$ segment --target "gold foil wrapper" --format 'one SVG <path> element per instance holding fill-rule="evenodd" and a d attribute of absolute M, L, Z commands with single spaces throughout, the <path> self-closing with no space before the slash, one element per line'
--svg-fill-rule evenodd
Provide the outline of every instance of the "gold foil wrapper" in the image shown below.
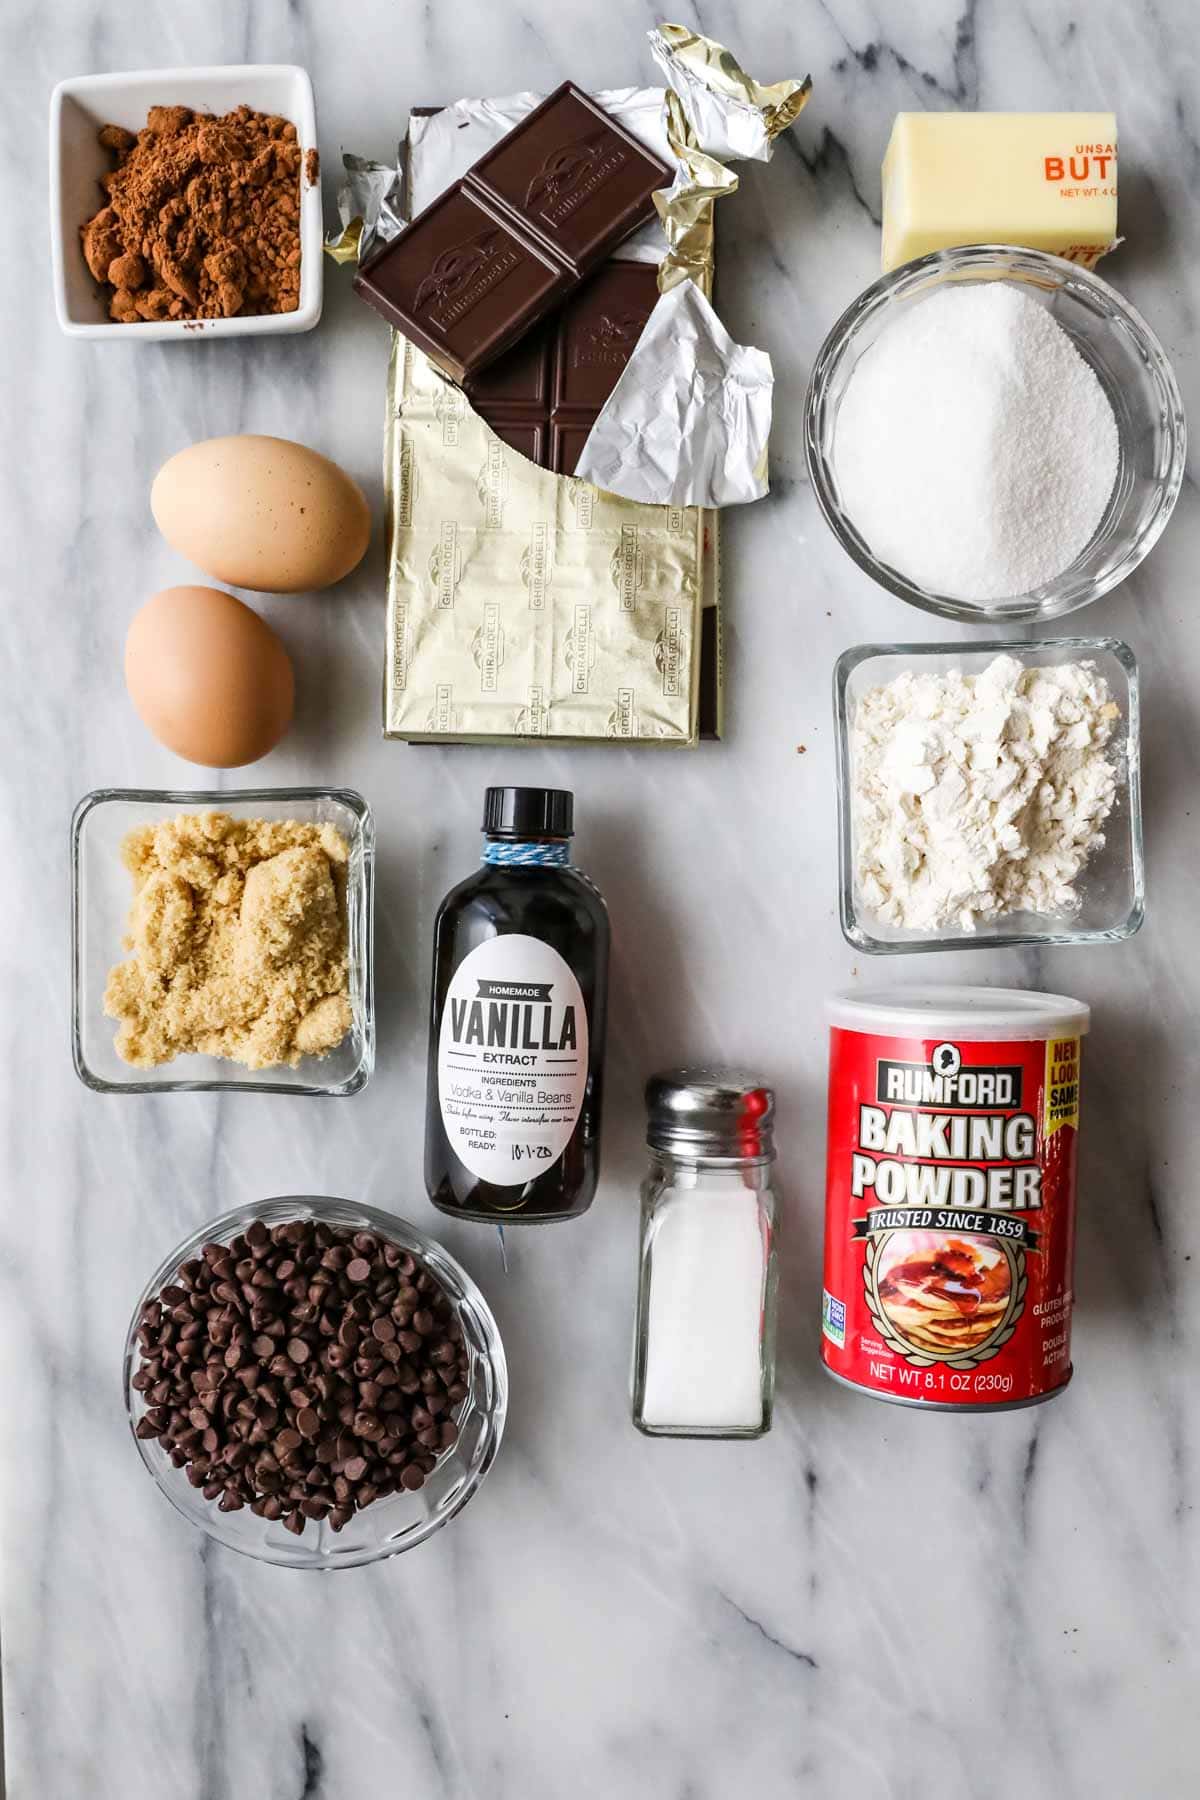
<path fill-rule="evenodd" d="M 686 279 L 693 280 L 711 300 L 714 253 L 713 207 L 716 200 L 737 190 L 739 178 L 730 168 L 689 143 L 691 129 L 674 92 L 668 88 L 665 97 L 668 139 L 680 166 L 670 189 L 658 190 L 653 197 L 669 250 L 659 267 L 658 286 L 664 293 Z"/>
<path fill-rule="evenodd" d="M 543 470 L 503 443 L 419 351 L 396 332 L 390 362 L 385 478 L 389 515 L 387 658 L 384 689 L 384 734 L 412 741 L 620 740 L 681 748 L 696 742 L 705 548 L 704 517 L 698 509 L 644 506 L 609 495 L 583 481 Z M 707 551 L 715 569 L 715 533 Z"/>
<path fill-rule="evenodd" d="M 811 93 L 811 77 L 793 78 L 763 85 L 745 72 L 730 51 L 716 41 L 677 24 L 664 23 L 649 35 L 656 57 L 669 73 L 682 76 L 677 90 L 693 96 L 696 109 L 722 121 L 706 147 L 718 154 L 766 157 L 771 142 L 796 119 Z"/>
<path fill-rule="evenodd" d="M 356 266 L 360 259 L 361 244 L 364 231 L 364 220 L 356 215 L 344 225 L 338 233 L 328 233 L 324 245 L 324 251 L 336 264 Z"/>
<path fill-rule="evenodd" d="M 669 248 L 659 270 L 659 287 L 664 293 L 688 278 L 693 279 L 711 299 L 714 201 L 737 190 L 738 178 L 726 165 L 726 158 L 769 159 L 774 139 L 796 119 L 811 92 L 811 77 L 761 85 L 748 75 L 725 47 L 680 25 L 665 23 L 649 33 L 652 52 L 666 78 L 665 104 L 668 142 L 679 166 L 671 187 L 653 195 Z"/>

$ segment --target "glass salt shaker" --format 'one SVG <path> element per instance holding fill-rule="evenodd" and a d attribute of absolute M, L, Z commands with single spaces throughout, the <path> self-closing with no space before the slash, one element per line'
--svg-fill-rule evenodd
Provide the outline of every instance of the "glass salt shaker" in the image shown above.
<path fill-rule="evenodd" d="M 646 1087 L 650 1170 L 641 1190 L 641 1250 L 632 1383 L 632 1422 L 648 1436 L 754 1438 L 770 1428 L 774 1385 L 777 1200 L 772 1178 L 774 1094 L 766 1084 L 744 1073 L 708 1068 L 676 1070 L 652 1076 Z"/>

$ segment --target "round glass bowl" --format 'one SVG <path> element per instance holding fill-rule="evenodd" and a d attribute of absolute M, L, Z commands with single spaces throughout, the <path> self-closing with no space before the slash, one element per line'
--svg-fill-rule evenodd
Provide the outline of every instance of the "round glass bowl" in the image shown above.
<path fill-rule="evenodd" d="M 805 450 L 813 488 L 827 523 L 853 560 L 887 590 L 927 611 L 968 622 L 1048 620 L 1084 606 L 1117 585 L 1142 561 L 1163 531 L 1181 489 L 1186 449 L 1186 427 L 1178 384 L 1160 344 L 1139 314 L 1107 282 L 1080 266 L 1041 252 L 994 245 L 977 245 L 937 252 L 899 267 L 866 289 L 833 326 L 816 357 L 805 405 Z M 1098 376 L 1114 410 L 1119 438 L 1117 479 L 1100 527 L 1084 551 L 1055 579 L 1027 593 L 999 600 L 978 601 L 927 590 L 875 555 L 841 505 L 836 474 L 835 443 L 839 408 L 857 361 L 886 330 L 898 307 L 917 304 L 944 283 L 998 280 L 1016 284 L 1045 306 Z"/>
<path fill-rule="evenodd" d="M 140 1359 L 136 1333 L 144 1307 L 207 1242 L 229 1243 L 258 1219 L 270 1227 L 300 1218 L 370 1232 L 401 1247 L 432 1271 L 455 1307 L 469 1356 L 468 1397 L 450 1414 L 460 1430 L 456 1444 L 445 1452 L 420 1490 L 384 1496 L 354 1515 L 340 1533 L 323 1521 L 309 1521 L 298 1537 L 281 1524 L 258 1517 L 248 1507 L 226 1514 L 190 1485 L 184 1470 L 175 1468 L 158 1440 L 133 1437 L 142 1460 L 164 1494 L 185 1518 L 228 1548 L 265 1562 L 301 1569 L 332 1570 L 379 1561 L 418 1546 L 460 1512 L 480 1486 L 497 1455 L 505 1424 L 508 1384 L 504 1350 L 492 1312 L 475 1283 L 443 1247 L 405 1221 L 376 1209 L 328 1197 L 286 1196 L 267 1200 L 229 1212 L 196 1232 L 160 1265 L 139 1297 L 127 1335 L 124 1357 L 124 1384 L 131 1431 L 147 1409 L 142 1396 L 131 1384 Z"/>

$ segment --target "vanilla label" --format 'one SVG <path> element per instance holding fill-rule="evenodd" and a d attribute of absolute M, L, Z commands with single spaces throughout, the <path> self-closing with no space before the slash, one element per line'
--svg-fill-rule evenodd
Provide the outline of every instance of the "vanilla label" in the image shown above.
<path fill-rule="evenodd" d="M 521 1186 L 555 1164 L 570 1143 L 584 1103 L 588 1066 L 588 1021 L 581 989 L 569 965 L 552 947 L 533 937 L 515 933 L 494 938 L 472 950 L 455 972 L 444 1003 L 438 1051 L 438 1098 L 446 1134 L 454 1154 L 475 1176 L 499 1186 Z"/>

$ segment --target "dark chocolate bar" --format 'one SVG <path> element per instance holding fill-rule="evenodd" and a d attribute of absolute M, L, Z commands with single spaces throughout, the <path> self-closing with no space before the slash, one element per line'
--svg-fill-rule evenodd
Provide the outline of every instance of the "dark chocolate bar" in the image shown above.
<path fill-rule="evenodd" d="M 609 261 L 550 318 L 539 323 L 524 339 L 481 373 L 468 378 L 464 388 L 473 407 L 505 442 L 539 465 L 562 474 L 572 474 L 590 430 L 616 384 L 659 296 L 655 264 Z"/>
<path fill-rule="evenodd" d="M 484 370 L 540 321 L 560 306 L 633 230 L 653 214 L 652 192 L 670 183 L 669 168 L 585 94 L 568 81 L 531 112 L 393 240 L 365 263 L 355 278 L 356 291 L 458 383 Z"/>

